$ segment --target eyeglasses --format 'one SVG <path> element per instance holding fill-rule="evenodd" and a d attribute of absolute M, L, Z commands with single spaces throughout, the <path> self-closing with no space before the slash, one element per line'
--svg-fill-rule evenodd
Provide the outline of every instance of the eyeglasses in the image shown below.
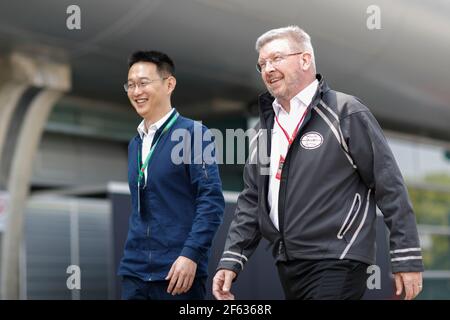
<path fill-rule="evenodd" d="M 281 64 L 284 60 L 290 56 L 302 54 L 304 52 L 295 52 L 297 53 L 283 54 L 277 54 L 272 58 L 267 59 L 257 63 L 256 66 L 257 71 L 260 73 L 266 69 L 268 63 L 275 67 Z"/>
<path fill-rule="evenodd" d="M 157 81 L 161 80 L 165 80 L 169 78 L 167 77 L 163 77 L 165 78 L 153 79 L 154 80 L 146 79 L 140 80 L 140 81 L 136 83 L 132 82 L 128 82 L 123 85 L 125 92 L 128 92 L 129 90 L 133 91 L 136 87 L 140 88 L 144 88 L 150 84 Z"/>

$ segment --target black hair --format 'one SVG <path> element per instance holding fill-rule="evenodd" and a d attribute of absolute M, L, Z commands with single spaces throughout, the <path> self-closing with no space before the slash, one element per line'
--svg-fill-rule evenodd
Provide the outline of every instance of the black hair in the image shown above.
<path fill-rule="evenodd" d="M 131 68 L 135 63 L 142 62 L 149 62 L 155 64 L 157 68 L 158 73 L 162 76 L 174 76 L 175 72 L 175 67 L 173 62 L 171 58 L 167 54 L 157 51 L 137 51 L 131 54 L 128 60 L 128 67 Z"/>

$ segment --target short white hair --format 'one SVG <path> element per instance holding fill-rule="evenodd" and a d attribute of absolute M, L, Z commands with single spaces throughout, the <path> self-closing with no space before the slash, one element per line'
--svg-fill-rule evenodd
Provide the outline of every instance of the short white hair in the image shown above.
<path fill-rule="evenodd" d="M 257 39 L 255 48 L 258 53 L 262 47 L 268 43 L 274 40 L 279 39 L 288 39 L 301 50 L 305 50 L 311 53 L 312 59 L 312 63 L 315 70 L 315 62 L 314 51 L 309 34 L 299 27 L 295 25 L 291 25 L 286 27 L 274 29 L 268 31 L 263 34 Z"/>

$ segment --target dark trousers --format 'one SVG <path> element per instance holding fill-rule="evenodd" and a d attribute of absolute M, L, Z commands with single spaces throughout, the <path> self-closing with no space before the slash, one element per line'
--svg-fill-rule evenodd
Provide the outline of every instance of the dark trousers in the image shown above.
<path fill-rule="evenodd" d="M 144 281 L 136 277 L 124 276 L 122 280 L 122 299 L 125 300 L 204 300 L 206 292 L 206 277 L 196 278 L 195 279 L 189 291 L 185 293 L 174 296 L 166 292 L 170 281 Z"/>
<path fill-rule="evenodd" d="M 277 263 L 278 272 L 286 298 L 289 300 L 339 300 L 351 299 L 352 300 L 361 299 L 367 287 L 366 282 L 368 277 L 367 270 L 368 264 L 350 260 L 292 260 L 294 261 L 281 262 Z"/>

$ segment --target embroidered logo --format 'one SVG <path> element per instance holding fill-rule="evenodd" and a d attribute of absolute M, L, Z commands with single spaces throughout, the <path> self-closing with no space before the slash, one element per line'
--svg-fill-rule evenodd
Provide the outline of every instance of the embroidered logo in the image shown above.
<path fill-rule="evenodd" d="M 315 149 L 322 145 L 323 141 L 323 137 L 320 133 L 313 131 L 312 132 L 308 132 L 303 135 L 300 140 L 300 144 L 303 148 L 308 149 Z"/>

